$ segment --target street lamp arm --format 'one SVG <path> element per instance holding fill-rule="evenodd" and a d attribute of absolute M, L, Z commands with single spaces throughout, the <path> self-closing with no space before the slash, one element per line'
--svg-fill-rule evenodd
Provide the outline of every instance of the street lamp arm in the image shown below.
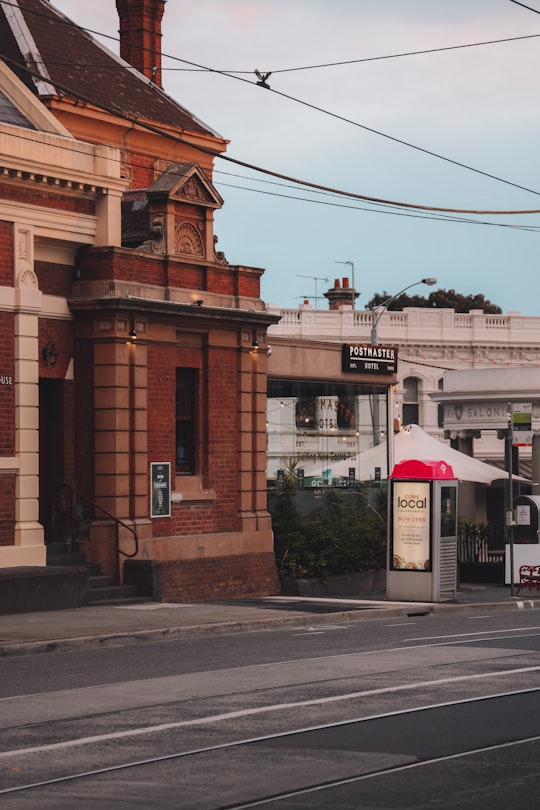
<path fill-rule="evenodd" d="M 429 277 L 413 283 L 407 286 L 387 299 L 382 304 L 371 307 L 371 343 L 376 346 L 378 341 L 377 334 L 377 326 L 382 316 L 392 302 L 401 296 L 405 292 L 415 286 L 422 284 L 432 286 L 437 283 L 437 279 Z"/>

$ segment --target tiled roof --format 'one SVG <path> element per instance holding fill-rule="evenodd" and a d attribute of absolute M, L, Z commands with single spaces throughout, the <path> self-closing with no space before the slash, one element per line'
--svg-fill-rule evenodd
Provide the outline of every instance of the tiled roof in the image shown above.
<path fill-rule="evenodd" d="M 0 0 L 0 55 L 34 94 L 42 98 L 52 95 L 84 100 L 110 111 L 168 125 L 191 132 L 220 137 L 155 85 L 73 23 L 46 0 Z M 29 75 L 28 70 L 42 77 L 39 81 Z"/>

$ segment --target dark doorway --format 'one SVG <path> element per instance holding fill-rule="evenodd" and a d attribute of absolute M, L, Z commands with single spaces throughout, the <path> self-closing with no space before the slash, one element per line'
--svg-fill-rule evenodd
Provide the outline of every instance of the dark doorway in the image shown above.
<path fill-rule="evenodd" d="M 39 519 L 44 528 L 45 543 L 64 542 L 63 529 L 56 505 L 57 492 L 64 482 L 64 384 L 63 380 L 40 379 L 39 384 Z"/>

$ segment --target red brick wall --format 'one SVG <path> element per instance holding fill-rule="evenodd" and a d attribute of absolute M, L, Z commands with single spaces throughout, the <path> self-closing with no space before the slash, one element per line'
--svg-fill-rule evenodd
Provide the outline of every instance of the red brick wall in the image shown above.
<path fill-rule="evenodd" d="M 251 273 L 243 272 L 240 270 L 238 274 L 238 295 L 245 297 L 249 297 L 260 298 L 260 276 L 255 276 Z"/>
<path fill-rule="evenodd" d="M 175 467 L 175 433 L 176 429 L 175 416 L 176 376 L 176 345 L 155 345 L 149 344 L 148 352 L 148 462 L 170 462 L 173 475 Z"/>
<path fill-rule="evenodd" d="M 266 595 L 279 594 L 280 590 L 273 552 L 196 560 L 179 560 L 162 563 L 162 601 L 175 602 L 204 601 L 219 598 L 237 598 L 241 596 L 253 597 Z"/>
<path fill-rule="evenodd" d="M 210 264 L 201 266 L 191 264 L 185 260 L 146 254 L 132 248 L 93 248 L 85 252 L 80 261 L 81 281 L 104 280 L 130 281 L 135 283 L 177 287 L 181 287 L 231 296 L 239 295 L 256 298 L 260 298 L 260 275 L 249 270 L 231 266 Z"/>
<path fill-rule="evenodd" d="M 195 504 L 187 500 L 173 505 L 171 518 L 153 519 L 153 536 L 230 531 L 237 529 L 238 511 L 237 467 L 238 459 L 238 354 L 234 348 L 208 350 L 207 364 L 203 364 L 203 350 L 150 344 L 148 348 L 148 462 L 170 461 L 173 478 L 175 474 L 175 425 L 176 367 L 199 368 L 199 452 L 197 473 L 201 476 L 203 487 L 216 491 L 216 500 Z"/>
<path fill-rule="evenodd" d="M 127 152 L 126 157 L 126 161 L 131 170 L 131 180 L 130 187 L 133 189 L 141 189 L 148 188 L 154 181 L 154 170 L 155 158 L 138 153 Z"/>
<path fill-rule="evenodd" d="M 208 413 L 208 448 L 210 476 L 209 481 L 210 487 L 216 491 L 217 497 L 216 510 L 217 530 L 233 528 L 238 512 L 238 454 L 239 384 L 238 353 L 236 349 L 213 348 L 208 355 L 207 405 Z"/>
<path fill-rule="evenodd" d="M 11 474 L 0 474 L 0 546 L 14 545 L 15 515 L 15 475 Z"/>
<path fill-rule="evenodd" d="M 0 312 L 0 456 L 10 457 L 15 455 L 15 390 L 14 367 L 14 315 L 10 313 Z"/>
<path fill-rule="evenodd" d="M 5 221 L 0 221 L 0 285 L 14 287 L 14 264 L 13 241 L 13 224 Z"/>
<path fill-rule="evenodd" d="M 192 266 L 179 262 L 171 260 L 167 267 L 169 285 L 173 287 L 184 287 L 202 291 L 208 288 L 205 279 L 205 273 L 204 268 Z"/>
<path fill-rule="evenodd" d="M 2 199 L 7 200 L 11 200 L 37 206 L 54 208 L 66 211 L 89 215 L 94 215 L 95 209 L 93 201 L 73 196 L 68 196 L 43 190 L 41 186 L 32 187 L 20 185 L 16 185 L 2 184 L 1 191 Z"/>
<path fill-rule="evenodd" d="M 39 288 L 44 294 L 53 295 L 68 298 L 71 292 L 73 268 L 69 266 L 46 262 L 36 261 L 34 267 L 38 280 Z"/>
<path fill-rule="evenodd" d="M 84 253 L 79 264 L 81 281 L 106 280 L 118 280 L 151 285 L 166 286 L 165 273 L 165 261 L 154 256 L 127 249 L 103 248 L 95 248 Z"/>

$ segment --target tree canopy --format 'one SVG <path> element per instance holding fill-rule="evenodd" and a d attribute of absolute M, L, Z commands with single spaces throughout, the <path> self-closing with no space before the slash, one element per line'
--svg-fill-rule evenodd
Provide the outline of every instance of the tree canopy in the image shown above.
<path fill-rule="evenodd" d="M 438 289 L 427 296 L 402 294 L 398 296 L 388 304 L 387 310 L 400 311 L 407 307 L 436 308 L 451 308 L 460 313 L 466 313 L 473 309 L 480 310 L 487 314 L 502 314 L 502 309 L 485 298 L 483 294 L 465 295 L 458 293 L 453 289 L 448 290 Z M 368 303 L 365 309 L 372 309 L 382 305 L 392 296 L 384 290 L 382 293 L 376 293 Z"/>

